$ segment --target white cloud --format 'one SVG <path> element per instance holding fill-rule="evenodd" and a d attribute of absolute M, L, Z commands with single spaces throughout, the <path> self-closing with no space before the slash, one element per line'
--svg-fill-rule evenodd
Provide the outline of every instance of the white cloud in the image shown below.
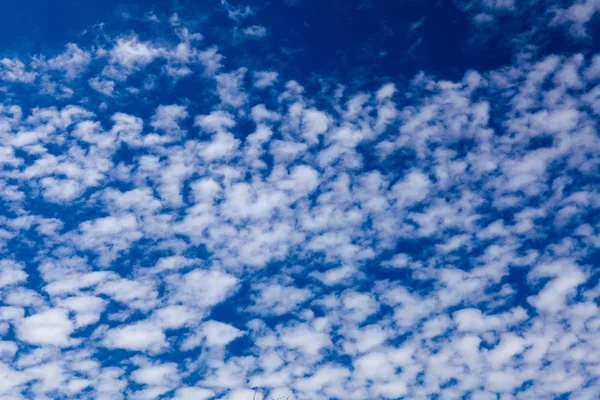
<path fill-rule="evenodd" d="M 223 132 L 230 128 L 234 127 L 236 123 L 231 114 L 226 112 L 220 111 L 215 111 L 207 115 L 203 115 L 195 117 L 195 125 L 200 127 L 204 130 L 211 133 L 216 133 Z"/>
<path fill-rule="evenodd" d="M 0 260 L 0 269 L 3 271 L 0 275 L 0 288 L 20 283 L 26 281 L 28 274 L 23 270 L 24 266 L 20 264 L 10 260 Z"/>
<path fill-rule="evenodd" d="M 129 214 L 121 216 L 115 217 L 112 216 L 84 222 L 79 227 L 80 231 L 80 235 L 74 237 L 74 241 L 79 247 L 99 252 L 102 262 L 108 262 L 116 257 L 118 252 L 128 249 L 131 244 L 141 238 L 142 235 L 137 228 L 137 221 L 134 215 Z"/>
<path fill-rule="evenodd" d="M 330 336 L 315 322 L 313 322 L 313 326 L 309 326 L 306 324 L 301 324 L 284 328 L 280 333 L 282 343 L 292 349 L 296 349 L 305 354 L 311 356 L 315 356 L 324 349 L 330 346 L 331 344 Z"/>
<path fill-rule="evenodd" d="M 75 78 L 83 73 L 91 62 L 91 55 L 89 52 L 82 49 L 74 43 L 67 44 L 65 52 L 47 61 L 47 68 L 54 70 L 59 70 L 64 71 L 67 77 L 71 79 Z"/>
<path fill-rule="evenodd" d="M 28 343 L 35 345 L 48 345 L 61 347 L 65 347 L 77 344 L 77 340 L 70 338 L 71 333 L 75 330 L 75 324 L 69 319 L 67 310 L 63 309 L 55 308 L 35 314 L 25 318 L 17 324 L 17 332 L 19 339 Z"/>
<path fill-rule="evenodd" d="M 160 54 L 160 50 L 154 48 L 150 43 L 144 42 L 140 42 L 136 36 L 125 38 L 118 38 L 115 45 L 110 52 L 111 61 L 129 69 L 141 68 L 152 62 Z"/>
<path fill-rule="evenodd" d="M 165 335 L 161 328 L 148 322 L 141 322 L 114 328 L 108 331 L 103 341 L 104 346 L 110 348 L 123 349 L 135 351 L 144 351 L 157 352 L 166 347 L 167 344 Z"/>
<path fill-rule="evenodd" d="M 240 68 L 234 72 L 218 74 L 215 78 L 217 85 L 217 92 L 221 100 L 224 105 L 229 105 L 233 107 L 239 107 L 246 103 L 248 97 L 244 90 L 244 79 L 247 68 Z"/>
<path fill-rule="evenodd" d="M 77 328 L 98 322 L 100 315 L 105 310 L 106 303 L 103 299 L 93 296 L 77 296 L 75 297 L 70 297 L 60 302 L 60 305 L 65 308 L 76 313 L 75 318 L 75 325 Z"/>
<path fill-rule="evenodd" d="M 235 276 L 214 270 L 208 271 L 197 269 L 183 275 L 171 275 L 166 278 L 171 293 L 171 302 L 186 304 L 193 308 L 200 307 L 211 307 L 223 301 L 236 290 L 239 281 Z"/>
<path fill-rule="evenodd" d="M 157 109 L 151 120 L 150 125 L 155 129 L 176 137 L 184 132 L 180 127 L 180 123 L 188 117 L 188 114 L 184 106 L 174 105 L 160 105 Z"/>
<path fill-rule="evenodd" d="M 240 5 L 236 7 L 230 4 L 225 0 L 221 0 L 221 5 L 227 12 L 228 17 L 233 20 L 237 22 L 242 20 L 250 16 L 254 15 L 255 11 L 249 6 Z"/>
<path fill-rule="evenodd" d="M 243 32 L 246 37 L 255 38 L 262 38 L 266 36 L 267 34 L 267 30 L 264 26 L 260 25 L 253 25 L 244 29 Z"/>
<path fill-rule="evenodd" d="M 208 75 L 212 75 L 218 71 L 222 66 L 221 62 L 223 59 L 223 55 L 219 54 L 216 46 L 213 46 L 199 53 L 198 57 L 201 63 L 205 66 L 206 74 Z"/>
<path fill-rule="evenodd" d="M 190 350 L 203 345 L 207 347 L 213 347 L 224 346 L 245 334 L 246 333 L 228 324 L 212 320 L 203 323 L 199 329 L 199 331 L 185 340 L 182 345 L 182 350 Z"/>
<path fill-rule="evenodd" d="M 152 317 L 157 325 L 165 329 L 177 329 L 185 326 L 197 320 L 202 317 L 196 313 L 198 312 L 190 312 L 185 306 L 174 305 L 158 309 L 153 313 Z"/>
<path fill-rule="evenodd" d="M 26 71 L 24 63 L 18 59 L 12 59 L 4 58 L 0 60 L 0 80 L 11 82 L 32 83 L 36 78 L 38 74 L 33 71 Z"/>
<path fill-rule="evenodd" d="M 159 386 L 172 384 L 179 380 L 178 369 L 176 364 L 172 363 L 167 364 L 147 366 L 135 370 L 131 375 L 132 380 L 138 383 L 146 385 L 157 385 Z"/>
<path fill-rule="evenodd" d="M 177 390 L 175 394 L 174 400 L 207 400 L 214 397 L 215 393 L 211 390 L 202 388 L 189 387 L 185 387 Z"/>
<path fill-rule="evenodd" d="M 392 83 L 388 83 L 381 87 L 376 93 L 376 98 L 379 102 L 380 101 L 391 98 L 396 91 L 396 86 Z"/>
<path fill-rule="evenodd" d="M 302 134 L 309 142 L 314 142 L 318 141 L 318 136 L 324 134 L 327 130 L 329 126 L 329 119 L 326 114 L 318 110 L 312 109 L 304 110 L 302 122 L 303 129 Z"/>
<path fill-rule="evenodd" d="M 562 310 L 565 306 L 569 295 L 571 295 L 579 285 L 585 282 L 587 277 L 579 267 L 567 261 L 558 260 L 552 263 L 539 265 L 534 268 L 530 273 L 530 277 L 534 278 L 553 277 L 536 296 L 529 298 L 529 300 L 539 311 L 556 312 Z"/>
<path fill-rule="evenodd" d="M 291 286 L 285 286 L 275 283 L 258 284 L 255 289 L 259 289 L 259 294 L 254 298 L 255 303 L 249 310 L 264 315 L 282 315 L 286 313 L 295 311 L 299 305 L 307 301 L 313 296 L 311 291 L 307 289 L 301 289 Z"/>
<path fill-rule="evenodd" d="M 91 87 L 98 92 L 107 96 L 112 96 L 115 89 L 115 82 L 111 80 L 101 80 L 96 77 L 89 79 L 88 83 Z"/>
<path fill-rule="evenodd" d="M 254 79 L 254 86 L 260 89 L 272 86 L 277 80 L 279 75 L 276 71 L 257 71 L 253 73 Z"/>
<path fill-rule="evenodd" d="M 557 7 L 552 10 L 556 15 L 552 21 L 553 24 L 562 24 L 567 25 L 571 34 L 576 37 L 583 37 L 587 35 L 586 25 L 600 9 L 600 3 L 595 0 L 584 0 L 582 1 L 578 1 L 571 5 L 566 9 L 562 9 Z"/>

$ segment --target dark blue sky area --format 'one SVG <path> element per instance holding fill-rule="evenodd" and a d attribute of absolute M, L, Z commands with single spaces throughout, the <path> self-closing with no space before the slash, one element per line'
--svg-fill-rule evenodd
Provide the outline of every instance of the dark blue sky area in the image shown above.
<path fill-rule="evenodd" d="M 538 53 L 556 53 L 567 49 L 587 52 L 596 48 L 597 28 L 590 22 L 590 38 L 577 40 L 566 34 L 563 29 L 550 28 L 544 23 L 544 36 L 533 26 L 542 19 L 549 4 L 540 1 L 524 10 L 496 15 L 497 22 L 482 25 L 472 22 L 477 9 L 462 2 L 429 0 L 417 1 L 338 0 L 321 2 L 315 0 L 230 2 L 229 7 L 251 6 L 255 14 L 238 21 L 229 20 L 224 7 L 218 1 L 154 1 L 150 7 L 145 1 L 55 1 L 26 0 L 5 5 L 0 20 L 0 50 L 5 54 L 16 53 L 23 54 L 25 49 L 35 53 L 59 49 L 67 42 L 82 39 L 82 32 L 87 29 L 86 39 L 91 40 L 100 32 L 99 23 L 105 23 L 103 30 L 108 31 L 128 14 L 132 28 L 139 33 L 152 33 L 159 25 L 140 21 L 145 14 L 152 13 L 163 19 L 178 11 L 181 18 L 206 37 L 206 43 L 218 43 L 232 66 L 256 67 L 257 60 L 265 60 L 263 68 L 271 66 L 296 78 L 313 75 L 339 78 L 358 87 L 390 78 L 399 81 L 421 71 L 446 79 L 457 79 L 468 69 L 485 71 L 509 64 L 517 49 L 523 52 L 522 42 L 536 43 Z M 255 24 L 266 26 L 269 40 L 237 40 L 230 33 L 235 29 L 241 30 Z"/>

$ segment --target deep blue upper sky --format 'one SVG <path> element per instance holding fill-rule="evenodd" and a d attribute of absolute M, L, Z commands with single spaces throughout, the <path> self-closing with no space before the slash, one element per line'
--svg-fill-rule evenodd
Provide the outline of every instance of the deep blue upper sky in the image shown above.
<path fill-rule="evenodd" d="M 387 78 L 402 79 L 421 71 L 447 79 L 457 79 L 468 69 L 488 70 L 509 64 L 525 44 L 537 46 L 540 54 L 580 51 L 591 52 L 597 50 L 597 24 L 589 23 L 589 39 L 574 38 L 560 30 L 535 25 L 549 18 L 543 15 L 550 5 L 559 6 L 560 2 L 533 1 L 520 5 L 516 13 L 500 12 L 493 23 L 482 25 L 473 22 L 474 15 L 481 10 L 475 3 L 431 0 L 424 1 L 410 0 L 401 1 L 345 0 L 321 2 L 314 0 L 268 1 L 229 2 L 230 8 L 250 6 L 255 12 L 246 21 L 260 22 L 268 28 L 270 39 L 229 49 L 232 53 L 256 61 L 260 59 L 277 65 L 293 74 L 335 76 L 363 83 L 364 75 L 382 80 Z M 175 11 L 200 28 L 205 37 L 224 42 L 223 46 L 231 45 L 230 28 L 226 10 L 216 1 L 139 1 L 93 0 L 84 2 L 60 0 L 52 2 L 28 0 L 4 5 L 0 19 L 0 48 L 4 52 L 33 53 L 60 49 L 65 43 L 81 37 L 83 31 L 93 31 L 99 22 L 106 24 L 106 30 L 121 29 L 124 14 L 130 16 L 130 28 L 138 31 L 159 30 L 138 22 L 148 12 L 164 17 Z"/>

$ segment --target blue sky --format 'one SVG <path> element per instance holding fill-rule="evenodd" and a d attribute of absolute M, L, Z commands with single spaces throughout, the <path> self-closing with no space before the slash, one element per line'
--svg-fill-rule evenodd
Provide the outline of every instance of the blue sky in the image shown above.
<path fill-rule="evenodd" d="M 0 399 L 255 399 L 472 399 L 597 399 L 600 393 L 599 170 L 600 62 L 598 0 L 561 1 L 477 0 L 427 1 L 344 1 L 274 0 L 270 2 L 199 1 L 46 1 L 29 0 L 0 6 Z"/>

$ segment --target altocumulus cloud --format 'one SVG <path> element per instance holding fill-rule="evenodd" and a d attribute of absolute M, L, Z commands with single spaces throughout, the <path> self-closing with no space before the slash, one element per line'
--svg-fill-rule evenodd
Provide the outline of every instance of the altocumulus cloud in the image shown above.
<path fill-rule="evenodd" d="M 0 253 L 0 398 L 5 399 L 223 399 L 236 400 L 277 398 L 296 399 L 597 399 L 600 392 L 600 287 L 598 283 L 600 136 L 600 55 L 589 53 L 538 54 L 526 47 L 508 65 L 484 71 L 465 70 L 459 79 L 445 80 L 422 72 L 402 81 L 387 80 L 355 91 L 349 81 L 322 80 L 316 85 L 288 75 L 281 61 L 268 66 L 244 58 L 226 57 L 226 45 L 210 41 L 181 15 L 152 16 L 139 24 L 154 24 L 153 34 L 136 33 L 125 22 L 88 41 L 65 43 L 60 53 L 0 55 Z M 585 0 L 566 7 L 551 6 L 541 19 L 574 41 L 586 39 L 599 2 Z M 247 23 L 257 10 L 221 2 L 234 32 L 255 40 L 242 43 L 251 46 L 272 35 L 267 22 Z M 459 4 L 480 25 L 521 13 L 520 2 L 485 0 Z"/>

